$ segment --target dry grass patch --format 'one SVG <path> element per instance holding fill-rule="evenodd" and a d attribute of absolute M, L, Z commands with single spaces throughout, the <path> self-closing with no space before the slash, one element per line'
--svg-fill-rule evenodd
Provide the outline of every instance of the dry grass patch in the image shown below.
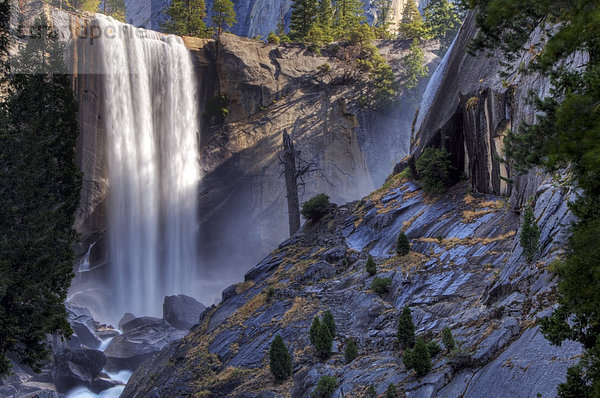
<path fill-rule="evenodd" d="M 462 221 L 465 223 L 470 223 L 474 221 L 474 220 L 487 214 L 491 213 L 495 211 L 494 209 L 485 209 L 483 210 L 473 211 L 467 210 L 462 212 Z"/>
<path fill-rule="evenodd" d="M 285 313 L 283 317 L 279 322 L 282 327 L 288 326 L 293 322 L 297 320 L 306 318 L 315 311 L 317 307 L 315 303 L 303 297 L 296 297 L 291 307 Z"/>
<path fill-rule="evenodd" d="M 418 218 L 424 213 L 426 209 L 424 208 L 418 213 L 412 217 L 408 220 L 403 222 L 403 231 L 407 231 Z"/>
<path fill-rule="evenodd" d="M 228 318 L 227 323 L 231 326 L 237 325 L 241 326 L 245 321 L 261 307 L 266 303 L 266 294 L 261 292 L 262 293 L 257 294 L 249 300 L 241 307 L 236 311 Z"/>
<path fill-rule="evenodd" d="M 253 281 L 246 281 L 244 282 L 238 283 L 236 286 L 236 292 L 238 295 L 246 291 L 252 287 L 256 283 Z"/>

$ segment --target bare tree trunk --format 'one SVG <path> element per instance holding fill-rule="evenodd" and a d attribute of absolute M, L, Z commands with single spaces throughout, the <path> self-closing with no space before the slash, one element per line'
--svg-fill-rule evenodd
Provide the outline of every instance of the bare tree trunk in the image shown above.
<path fill-rule="evenodd" d="M 285 130 L 283 133 L 283 149 L 281 159 L 284 166 L 284 171 L 285 175 L 289 223 L 290 236 L 295 234 L 300 228 L 299 198 L 298 197 L 297 171 L 296 166 L 296 155 L 291 138 Z"/>

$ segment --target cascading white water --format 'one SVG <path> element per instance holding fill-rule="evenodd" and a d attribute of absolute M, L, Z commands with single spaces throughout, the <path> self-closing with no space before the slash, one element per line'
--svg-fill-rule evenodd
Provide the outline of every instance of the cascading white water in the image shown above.
<path fill-rule="evenodd" d="M 100 29 L 100 35 L 97 39 L 98 53 L 104 75 L 104 97 L 107 160 L 109 181 L 108 217 L 109 239 L 110 282 L 114 302 L 112 310 L 113 319 L 117 319 L 125 312 L 132 312 L 137 315 L 160 315 L 164 295 L 181 293 L 196 296 L 198 258 L 197 247 L 197 186 L 200 176 L 198 161 L 198 143 L 199 131 L 197 98 L 191 56 L 180 38 L 135 28 L 104 17 L 99 17 L 94 22 Z"/>

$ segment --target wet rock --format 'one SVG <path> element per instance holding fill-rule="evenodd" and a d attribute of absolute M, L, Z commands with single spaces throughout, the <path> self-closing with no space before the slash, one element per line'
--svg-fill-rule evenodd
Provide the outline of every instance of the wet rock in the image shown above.
<path fill-rule="evenodd" d="M 52 372 L 53 381 L 58 392 L 66 393 L 73 388 L 79 386 L 91 386 L 92 382 L 99 376 L 107 360 L 106 356 L 101 351 L 84 348 L 73 349 L 68 346 L 54 354 L 54 368 Z"/>
<path fill-rule="evenodd" d="M 165 296 L 163 304 L 163 319 L 176 328 L 182 330 L 189 330 L 194 325 L 198 323 L 200 315 L 206 307 L 192 297 L 184 295 L 178 295 L 176 296 Z"/>
<path fill-rule="evenodd" d="M 108 348 L 104 352 L 107 358 L 106 366 L 106 370 L 111 372 L 126 369 L 134 371 L 145 359 L 160 351 L 173 342 L 185 336 L 186 332 L 173 327 L 165 321 L 161 319 L 149 317 L 141 317 L 128 322 L 123 325 L 123 333 L 113 339 Z"/>
<path fill-rule="evenodd" d="M 137 318 L 136 317 L 134 314 L 127 312 L 129 313 L 125 313 L 119 321 L 118 324 L 118 328 L 122 330 L 123 330 L 123 325 Z"/>
<path fill-rule="evenodd" d="M 65 305 L 68 315 L 68 320 L 74 332 L 77 336 L 82 344 L 90 348 L 96 349 L 100 345 L 101 340 L 96 331 L 97 324 L 87 308 L 71 303 L 66 303 Z"/>

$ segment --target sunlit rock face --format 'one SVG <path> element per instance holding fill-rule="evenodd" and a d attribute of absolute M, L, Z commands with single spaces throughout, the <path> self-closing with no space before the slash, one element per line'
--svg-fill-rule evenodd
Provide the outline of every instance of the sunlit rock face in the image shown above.
<path fill-rule="evenodd" d="M 283 23 L 288 27 L 291 10 L 292 0 L 236 0 L 234 4 L 238 22 L 231 28 L 231 32 L 238 35 L 250 37 L 261 36 L 265 39 L 270 32 L 277 30 L 278 24 Z M 171 0 L 126 0 L 127 12 L 127 21 L 137 26 L 143 26 L 150 29 L 159 30 L 164 17 L 163 10 L 169 6 Z M 393 26 L 398 23 L 407 0 L 392 0 L 391 7 L 392 22 Z M 373 0 L 365 0 L 364 4 L 367 19 L 370 23 L 376 19 L 376 12 Z M 212 0 L 206 0 L 208 13 L 207 24 L 211 17 Z M 428 1 L 420 0 L 416 3 L 422 8 Z"/>

